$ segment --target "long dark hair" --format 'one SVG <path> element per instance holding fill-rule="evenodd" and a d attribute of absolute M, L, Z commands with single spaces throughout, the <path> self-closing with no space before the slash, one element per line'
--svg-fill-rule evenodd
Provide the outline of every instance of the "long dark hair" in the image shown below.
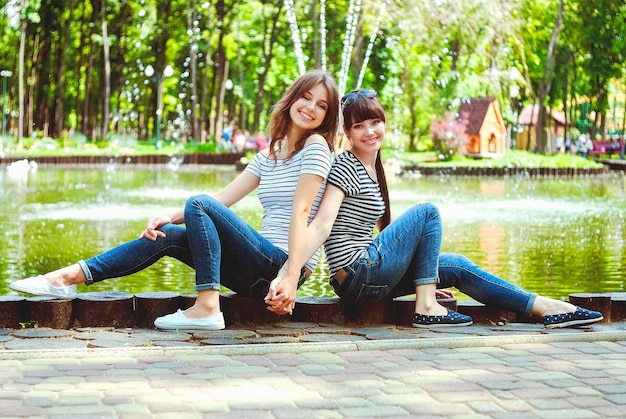
<path fill-rule="evenodd" d="M 385 111 L 377 96 L 376 92 L 371 89 L 358 89 L 346 94 L 341 100 L 342 107 L 343 125 L 346 131 L 355 123 L 370 119 L 380 119 L 386 122 L 386 116 Z M 380 220 L 380 229 L 381 231 L 390 224 L 391 220 L 389 193 L 381 157 L 381 150 L 378 151 L 375 163 L 375 168 L 381 193 L 385 206 L 385 210 L 383 215 Z"/>
<path fill-rule="evenodd" d="M 270 144 L 269 155 L 275 158 L 277 149 L 275 146 L 278 142 L 280 150 L 280 143 L 285 137 L 292 122 L 290 115 L 290 107 L 308 91 L 318 84 L 322 84 L 326 88 L 328 95 L 328 106 L 325 117 L 321 125 L 315 129 L 302 135 L 296 142 L 294 154 L 301 150 L 304 146 L 306 140 L 311 134 L 316 133 L 324 137 L 331 151 L 334 151 L 334 147 L 338 131 L 339 121 L 339 96 L 336 82 L 330 74 L 322 70 L 311 70 L 298 78 L 288 89 L 283 96 L 276 104 L 273 108 L 270 116 L 269 125 Z"/>

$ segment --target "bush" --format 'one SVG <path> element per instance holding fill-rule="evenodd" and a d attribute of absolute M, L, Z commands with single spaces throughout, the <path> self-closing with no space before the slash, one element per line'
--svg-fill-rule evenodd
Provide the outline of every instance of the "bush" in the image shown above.
<path fill-rule="evenodd" d="M 87 137 L 82 133 L 78 131 L 70 131 L 64 130 L 61 134 L 60 140 L 64 148 L 75 148 L 84 146 L 88 141 Z"/>
<path fill-rule="evenodd" d="M 433 140 L 435 149 L 438 153 L 438 160 L 445 161 L 451 160 L 455 155 L 463 157 L 466 153 L 466 145 L 467 141 L 466 128 L 469 120 L 464 116 L 458 118 L 447 111 L 442 119 L 432 118 L 430 126 L 431 137 Z"/>
<path fill-rule="evenodd" d="M 45 137 L 40 140 L 35 140 L 32 144 L 29 149 L 34 151 L 35 150 L 56 150 L 60 148 L 59 143 L 54 139 L 50 137 Z"/>
<path fill-rule="evenodd" d="M 107 136 L 107 140 L 109 147 L 114 148 L 131 149 L 136 148 L 138 144 L 138 140 L 134 136 L 126 135 L 122 135 L 109 133 Z"/>

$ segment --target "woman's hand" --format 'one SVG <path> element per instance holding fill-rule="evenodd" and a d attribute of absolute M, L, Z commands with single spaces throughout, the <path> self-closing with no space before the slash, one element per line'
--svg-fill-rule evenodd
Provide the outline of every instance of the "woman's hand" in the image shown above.
<path fill-rule="evenodd" d="M 271 281 L 268 293 L 265 298 L 268 310 L 280 315 L 289 314 L 293 314 L 293 310 L 295 307 L 295 302 L 299 277 L 295 278 L 289 275 L 286 271 L 281 269 L 275 279 Z"/>
<path fill-rule="evenodd" d="M 150 219 L 147 223 L 146 229 L 140 234 L 139 238 L 146 238 L 153 241 L 156 241 L 158 237 L 166 237 L 165 233 L 157 229 L 166 224 L 171 223 L 171 217 L 167 216 L 161 216 Z"/>
<path fill-rule="evenodd" d="M 436 292 L 436 298 L 441 299 L 454 298 L 454 294 L 451 290 L 447 289 L 437 289 Z"/>

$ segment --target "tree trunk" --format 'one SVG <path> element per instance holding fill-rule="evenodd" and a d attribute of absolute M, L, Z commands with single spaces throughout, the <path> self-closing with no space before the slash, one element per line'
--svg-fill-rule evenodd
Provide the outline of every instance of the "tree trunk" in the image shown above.
<path fill-rule="evenodd" d="M 217 82 L 218 93 L 217 94 L 217 100 L 215 106 L 215 116 L 212 134 L 219 145 L 224 124 L 223 115 L 223 105 L 225 90 L 225 83 L 228 77 L 229 70 L 224 45 L 224 38 L 230 29 L 230 25 L 226 23 L 226 18 L 229 12 L 226 8 L 224 0 L 218 0 L 216 4 L 216 17 L 218 22 L 223 22 L 219 29 L 217 48 L 214 61 L 216 68 L 215 78 Z"/>
<path fill-rule="evenodd" d="M 544 155 L 548 151 L 547 142 L 547 136 L 545 131 L 546 121 L 546 109 L 545 100 L 550 90 L 554 74 L 554 69 L 556 57 L 555 49 L 563 18 L 564 6 L 564 0 L 559 0 L 559 7 L 555 24 L 549 44 L 541 82 L 539 86 L 539 109 L 536 129 L 537 147 L 537 152 Z"/>
<path fill-rule="evenodd" d="M 92 127 L 90 119 L 90 105 L 91 87 L 91 83 L 93 68 L 93 55 L 94 45 L 93 40 L 89 37 L 88 59 L 85 72 L 85 90 L 82 114 L 82 131 L 87 137 L 93 141 L 95 141 L 91 127 Z"/>
<path fill-rule="evenodd" d="M 102 118 L 101 139 L 105 139 L 107 137 L 109 126 L 110 103 L 111 85 L 111 68 L 107 21 L 106 6 L 106 0 L 102 0 L 101 8 L 101 14 L 102 12 L 101 21 L 103 44 L 104 86 Z"/>
<path fill-rule="evenodd" d="M 260 120 L 260 116 L 263 106 L 264 92 L 264 88 L 273 56 L 273 50 L 278 34 L 278 21 L 282 11 L 282 6 L 278 6 L 275 14 L 272 19 L 272 25 L 270 30 L 269 41 L 265 43 L 266 32 L 264 32 L 263 48 L 264 58 L 264 63 L 263 70 L 259 76 L 259 87 L 255 99 L 255 103 L 252 126 L 252 131 L 255 133 L 259 131 Z M 267 51 L 265 51 L 265 45 L 269 45 Z"/>
<path fill-rule="evenodd" d="M 209 135 L 210 129 L 207 115 L 210 114 L 211 106 L 207 99 L 209 90 L 209 72 L 211 60 L 210 45 L 207 45 L 207 51 L 205 56 L 204 75 L 202 78 L 202 83 L 200 103 L 200 139 L 201 143 L 205 143 L 207 139 L 207 135 Z"/>
<path fill-rule="evenodd" d="M 197 115 L 198 95 L 197 81 L 198 51 L 198 46 L 195 38 L 197 22 L 196 4 L 196 0 L 189 0 L 187 10 L 187 22 L 188 30 L 191 35 L 189 56 L 190 60 L 190 72 L 191 94 L 191 99 L 190 103 L 191 109 L 190 116 L 191 138 L 196 139 L 200 138 Z"/>
<path fill-rule="evenodd" d="M 597 101 L 596 124 L 598 119 L 601 121 L 599 126 L 601 138 L 602 140 L 606 140 L 606 109 L 609 107 L 608 102 L 608 82 L 603 79 L 599 77 L 596 87 L 598 93 L 599 92 Z"/>
<path fill-rule="evenodd" d="M 218 46 L 218 51 L 222 50 L 222 52 L 218 54 L 219 62 L 218 60 L 217 77 L 218 95 L 217 95 L 215 123 L 215 130 L 214 134 L 218 144 L 220 143 L 224 125 L 224 110 L 225 82 L 228 77 L 229 71 L 229 63 L 226 59 L 225 54 L 222 47 Z"/>
<path fill-rule="evenodd" d="M 209 72 L 212 67 L 211 64 L 211 49 L 210 34 L 208 39 L 206 39 L 206 49 L 205 54 L 204 67 L 201 72 L 202 83 L 201 87 L 199 116 L 200 120 L 199 127 L 200 142 L 204 144 L 207 140 L 207 137 L 211 131 L 209 120 L 207 115 L 210 115 L 212 107 L 211 103 L 208 99 L 209 95 Z M 212 34 L 214 28 L 213 23 L 214 19 L 207 17 L 209 24 L 207 28 L 207 33 Z"/>
<path fill-rule="evenodd" d="M 564 76 L 562 96 L 563 106 L 563 113 L 565 117 L 565 124 L 563 134 L 563 142 L 568 138 L 569 134 L 569 127 L 568 121 L 570 121 L 568 114 L 568 102 L 567 97 L 568 99 L 569 83 L 569 71 L 567 66 L 565 69 Z M 558 153 L 562 150 L 557 150 Z"/>
<path fill-rule="evenodd" d="M 63 77 L 65 71 L 67 52 L 71 36 L 72 11 L 74 10 L 75 2 L 74 0 L 70 0 L 69 7 L 69 11 L 70 15 L 65 23 L 63 44 L 59 52 L 58 64 L 56 80 L 55 111 L 55 126 L 53 130 L 53 135 L 56 137 L 60 137 L 64 127 L 65 118 L 64 109 L 64 103 L 65 83 Z"/>
<path fill-rule="evenodd" d="M 239 85 L 241 88 L 241 97 L 242 99 L 239 104 L 239 108 L 238 112 L 239 116 L 239 122 L 238 124 L 240 128 L 247 131 L 248 129 L 247 111 L 246 104 L 244 99 L 247 92 L 245 88 L 244 67 L 240 47 L 237 50 L 237 62 Z"/>
<path fill-rule="evenodd" d="M 19 52 L 18 77 L 18 135 L 17 148 L 22 149 L 23 145 L 24 123 L 24 115 L 25 111 L 24 98 L 25 58 L 25 49 L 26 37 L 27 21 L 26 16 L 21 16 L 21 28 Z M 26 7 L 26 0 L 21 0 L 20 5 L 23 12 Z"/>

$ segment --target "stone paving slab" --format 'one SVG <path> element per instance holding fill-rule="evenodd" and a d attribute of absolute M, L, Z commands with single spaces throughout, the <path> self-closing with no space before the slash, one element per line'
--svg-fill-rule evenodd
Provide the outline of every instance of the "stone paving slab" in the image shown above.
<path fill-rule="evenodd" d="M 426 417 L 527 418 L 624 418 L 626 410 L 626 323 L 548 331 L 537 325 L 474 326 L 434 331 L 384 325 L 351 327 L 288 322 L 251 329 L 193 332 L 165 332 L 149 329 L 84 328 L 69 330 L 38 329 L 0 330 L 0 364 L 0 417 L 201 418 L 205 417 L 264 418 Z"/>
<path fill-rule="evenodd" d="M 623 418 L 626 407 L 626 335 L 620 340 L 549 342 L 550 335 L 543 335 L 544 342 L 527 341 L 496 346 L 346 350 L 315 350 L 307 352 L 225 355 L 212 353 L 212 347 L 198 346 L 192 352 L 172 350 L 156 354 L 149 348 L 132 353 L 98 351 L 91 357 L 53 357 L 17 360 L 0 360 L 0 403 L 3 417 L 170 417 L 297 418 L 394 417 L 575 418 Z M 596 337 L 601 338 L 607 334 L 597 333 Z"/>

